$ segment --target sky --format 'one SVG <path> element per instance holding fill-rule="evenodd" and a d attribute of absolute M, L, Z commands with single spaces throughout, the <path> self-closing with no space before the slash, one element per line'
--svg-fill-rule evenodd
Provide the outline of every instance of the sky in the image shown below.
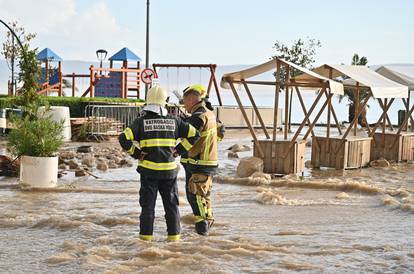
<path fill-rule="evenodd" d="M 276 40 L 289 44 L 295 39 L 308 37 L 319 39 L 323 45 L 317 52 L 316 64 L 329 63 L 349 63 L 354 52 L 366 56 L 370 64 L 403 63 L 414 63 L 414 1 L 408 0 L 323 1 L 319 0 L 312 1 L 300 0 L 293 1 L 265 0 L 248 1 L 244 0 L 210 0 L 206 1 L 194 0 L 151 0 L 150 23 L 150 63 L 216 63 L 220 65 L 257 64 L 268 60 L 274 53 L 273 45 Z M 17 20 L 30 32 L 38 33 L 32 45 L 41 49 L 48 46 L 65 60 L 81 60 L 96 61 L 95 51 L 100 48 L 106 49 L 110 56 L 123 47 L 128 47 L 145 60 L 145 32 L 146 0 L 0 0 L 0 18 L 6 22 Z M 6 29 L 0 27 L 0 42 L 4 41 Z"/>

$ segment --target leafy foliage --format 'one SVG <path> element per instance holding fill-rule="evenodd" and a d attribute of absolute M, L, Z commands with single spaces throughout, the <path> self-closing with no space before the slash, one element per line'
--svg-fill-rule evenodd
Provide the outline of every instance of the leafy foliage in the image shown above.
<path fill-rule="evenodd" d="M 36 50 L 29 50 L 27 45 L 25 46 L 25 50 L 21 53 L 24 54 L 24 58 L 21 58 L 19 64 L 20 68 L 19 77 L 19 81 L 23 82 L 22 86 L 17 92 L 18 95 L 15 100 L 15 104 L 21 106 L 25 116 L 29 116 L 33 120 L 37 118 L 38 108 L 44 104 L 44 100 L 37 94 L 38 81 L 40 74 L 40 68 L 37 59 L 36 55 Z"/>
<path fill-rule="evenodd" d="M 299 38 L 299 39 L 293 41 L 292 45 L 287 45 L 279 41 L 276 41 L 273 47 L 276 51 L 276 54 L 271 59 L 281 58 L 285 60 L 296 64 L 302 67 L 312 69 L 311 65 L 315 62 L 315 57 L 318 49 L 322 46 L 320 41 L 316 39 L 311 38 L 303 39 Z M 283 84 L 285 81 L 286 73 L 282 66 L 281 81 Z M 297 76 L 300 72 L 296 70 L 292 69 L 291 76 Z"/>
<path fill-rule="evenodd" d="M 113 104 L 130 103 L 145 102 L 141 99 L 132 99 L 112 98 L 94 97 L 96 98 L 84 97 L 62 97 L 44 96 L 40 96 L 40 99 L 43 100 L 43 104 L 48 104 L 51 106 L 66 106 L 70 108 L 70 116 L 73 118 L 84 117 L 85 113 L 85 106 L 92 104 Z M 19 107 L 19 105 L 16 101 L 15 97 L 0 96 L 0 108 L 8 108 Z"/>
<path fill-rule="evenodd" d="M 8 23 L 8 25 L 12 31 L 8 30 L 6 33 L 6 37 L 1 49 L 0 53 L 4 56 L 9 69 L 11 72 L 11 86 L 9 86 L 9 90 L 11 88 L 14 94 L 14 87 L 16 87 L 16 79 L 15 77 L 16 65 L 20 60 L 21 55 L 22 57 L 22 49 L 16 38 L 12 32 L 18 37 L 23 46 L 28 48 L 30 41 L 36 37 L 36 34 L 32 33 L 27 33 L 24 28 L 19 25 L 17 21 L 13 21 Z M 11 90 L 7 91 L 11 93 Z"/>
<path fill-rule="evenodd" d="M 3 44 L 1 53 L 6 60 L 10 69 L 13 61 L 19 61 L 19 60 L 22 55 L 22 50 L 15 39 L 10 31 L 7 31 L 5 40 Z M 20 40 L 24 46 L 28 47 L 31 40 L 32 40 L 36 37 L 36 33 L 27 33 L 25 29 L 21 26 L 19 24 L 17 21 L 7 23 L 10 27 L 18 36 Z"/>
<path fill-rule="evenodd" d="M 62 134 L 63 126 L 63 121 L 59 122 L 55 122 L 48 117 L 41 117 L 35 120 L 31 120 L 29 116 L 21 118 L 16 118 L 12 119 L 14 128 L 10 133 L 8 137 L 8 146 L 13 154 L 17 156 L 26 155 L 26 156 L 45 157 L 53 157 L 63 143 L 63 138 Z"/>
<path fill-rule="evenodd" d="M 18 91 L 18 96 L 13 99 L 13 104 L 20 106 L 23 112 L 23 117 L 12 116 L 11 120 L 13 128 L 8 137 L 8 146 L 14 155 L 19 156 L 23 155 L 39 157 L 49 157 L 54 155 L 62 144 L 63 140 L 62 132 L 63 128 L 63 121 L 56 122 L 46 115 L 48 108 L 48 103 L 36 93 L 40 71 L 36 56 L 36 50 L 29 50 L 29 46 L 25 45 L 21 52 L 19 80 L 23 82 L 22 86 Z M 43 115 L 38 114 L 41 106 L 45 106 L 45 110 Z"/>

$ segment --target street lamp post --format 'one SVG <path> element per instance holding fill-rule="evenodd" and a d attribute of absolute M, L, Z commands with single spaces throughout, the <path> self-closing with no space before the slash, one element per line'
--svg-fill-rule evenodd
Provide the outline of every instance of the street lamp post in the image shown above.
<path fill-rule="evenodd" d="M 147 0 L 146 20 L 146 62 L 145 67 L 148 68 L 149 68 L 149 20 L 150 12 L 149 14 L 150 6 L 150 0 Z M 148 84 L 146 84 L 145 87 L 145 99 L 146 99 L 148 88 Z"/>
<path fill-rule="evenodd" d="M 103 60 L 105 60 L 107 55 L 107 51 L 104 49 L 99 49 L 96 51 L 96 55 L 98 59 L 100 62 L 100 68 L 102 69 L 103 65 Z M 101 76 L 102 74 L 102 70 L 100 72 Z"/>

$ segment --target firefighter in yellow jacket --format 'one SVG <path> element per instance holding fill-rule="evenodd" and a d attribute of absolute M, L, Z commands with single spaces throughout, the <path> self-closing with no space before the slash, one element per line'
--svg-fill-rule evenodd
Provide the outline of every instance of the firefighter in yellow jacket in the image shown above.
<path fill-rule="evenodd" d="M 206 106 L 206 102 L 202 99 L 206 96 L 206 89 L 201 85 L 193 85 L 186 88 L 183 93 L 183 103 L 187 112 L 191 113 L 191 116 L 186 120 L 200 132 L 200 138 L 189 151 L 188 154 L 182 156 L 181 160 L 186 172 L 186 192 L 187 198 L 192 208 L 193 213 L 195 217 L 195 228 L 198 234 L 203 235 L 208 235 L 208 231 L 214 221 L 210 195 L 212 187 L 212 177 L 216 172 L 218 166 L 217 127 L 216 117 L 212 111 Z"/>
<path fill-rule="evenodd" d="M 139 202 L 142 209 L 140 217 L 140 238 L 144 240 L 152 240 L 153 234 L 153 227 L 157 194 L 159 191 L 162 198 L 165 214 L 168 235 L 167 240 L 179 240 L 180 236 L 180 219 L 178 207 L 177 166 L 174 157 L 182 154 L 190 150 L 199 137 L 199 132 L 192 126 L 179 118 L 168 115 L 165 106 L 167 102 L 167 93 L 159 86 L 155 86 L 148 91 L 146 104 L 141 115 L 119 136 L 120 145 L 133 157 L 140 160 L 139 161 L 137 170 L 140 174 L 141 187 L 139 192 L 140 196 Z M 135 146 L 133 141 L 139 142 L 139 147 Z M 177 139 L 182 140 L 177 146 Z"/>

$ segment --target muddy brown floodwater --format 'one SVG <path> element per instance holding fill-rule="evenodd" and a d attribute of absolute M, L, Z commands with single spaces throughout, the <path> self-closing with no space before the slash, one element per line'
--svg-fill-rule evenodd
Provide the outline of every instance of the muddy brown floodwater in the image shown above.
<path fill-rule="evenodd" d="M 304 177 L 288 176 L 271 180 L 266 178 L 244 179 L 234 178 L 238 159 L 227 159 L 226 148 L 235 143 L 251 145 L 250 137 L 243 132 L 231 131 L 220 145 L 220 170 L 215 182 L 212 196 L 216 222 L 209 237 L 201 237 L 194 233 L 190 207 L 185 199 L 183 169 L 179 173 L 180 203 L 183 230 L 181 243 L 170 243 L 166 241 L 166 231 L 161 200 L 157 201 L 154 242 L 148 243 L 138 239 L 139 196 L 138 191 L 140 183 L 134 167 L 100 172 L 94 171 L 101 179 L 89 177 L 75 178 L 71 172 L 60 180 L 58 188 L 53 190 L 23 190 L 18 187 L 16 179 L 0 178 L 0 273 L 7 273 L 246 273 L 287 273 L 301 271 L 308 273 L 341 273 L 346 272 L 409 273 L 414 271 L 414 164 L 399 164 L 384 168 L 369 168 L 347 171 L 319 170 L 307 170 Z M 239 153 L 240 157 L 251 156 L 250 152 Z"/>

